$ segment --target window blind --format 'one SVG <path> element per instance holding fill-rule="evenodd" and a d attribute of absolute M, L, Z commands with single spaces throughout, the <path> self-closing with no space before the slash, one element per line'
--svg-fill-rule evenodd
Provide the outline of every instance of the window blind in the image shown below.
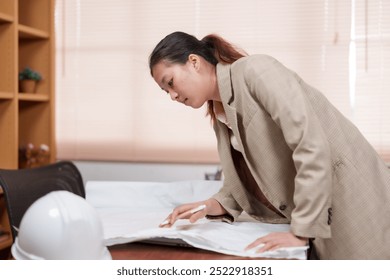
<path fill-rule="evenodd" d="M 323 92 L 337 108 L 349 118 L 356 122 L 382 152 L 387 149 L 382 143 L 388 142 L 382 135 L 380 141 L 375 138 L 377 134 L 382 134 L 377 128 L 362 127 L 367 118 L 361 116 L 361 96 L 368 92 L 372 82 L 377 85 L 378 77 L 374 73 L 369 77 L 377 77 L 375 82 L 366 77 L 367 83 L 360 84 L 361 70 L 356 70 L 355 104 L 351 104 L 351 59 L 352 23 L 356 24 L 356 53 L 360 55 L 360 22 L 358 18 L 360 4 L 351 1 L 323 0 L 319 1 L 303 0 L 245 0 L 241 1 L 171 0 L 160 1 L 154 0 L 133 1 L 121 0 L 57 0 L 56 10 L 57 58 L 57 132 L 58 158 L 64 159 L 210 163 L 218 163 L 215 135 L 209 121 L 205 116 L 206 107 L 195 110 L 171 101 L 151 78 L 148 67 L 148 56 L 158 42 L 169 33 L 179 30 L 190 33 L 200 38 L 211 33 L 217 33 L 250 54 L 261 53 L 272 55 L 298 74 L 309 83 Z M 389 58 L 389 51 L 382 46 L 382 57 L 375 59 L 370 65 Z M 382 94 L 376 104 L 383 104 L 386 80 L 381 79 Z M 379 115 L 382 131 L 386 131 L 383 112 Z M 385 74 L 383 66 L 376 65 L 377 73 Z M 390 16 L 383 12 L 381 24 L 385 24 L 384 19 Z M 363 115 L 374 117 L 372 112 L 363 111 Z M 360 58 L 356 56 L 356 66 L 360 67 Z M 379 13 L 381 7 L 377 9 L 371 13 Z"/>
<path fill-rule="evenodd" d="M 354 31 L 351 35 L 351 40 L 355 45 L 355 67 L 356 88 L 354 92 L 351 92 L 353 99 L 352 107 L 353 111 L 353 121 L 385 160 L 390 162 L 390 57 L 390 1 L 382 0 L 355 0 L 352 12 L 355 14 Z"/>

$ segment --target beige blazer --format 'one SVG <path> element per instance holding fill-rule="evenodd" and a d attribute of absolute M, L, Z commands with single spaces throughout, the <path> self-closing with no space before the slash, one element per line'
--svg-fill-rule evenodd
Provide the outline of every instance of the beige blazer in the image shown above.
<path fill-rule="evenodd" d="M 243 210 L 258 220 L 268 223 L 291 223 L 291 231 L 298 236 L 315 238 L 314 243 L 320 259 L 390 259 L 390 172 L 384 163 L 355 126 L 347 119 L 317 90 L 307 84 L 297 75 L 269 56 L 261 55 L 254 55 L 240 59 L 231 65 L 217 64 L 218 85 L 227 119 L 237 140 L 249 168 L 259 187 L 266 197 L 286 218 L 281 217 L 259 203 L 255 198 L 248 194 L 242 185 L 235 170 L 231 155 L 229 135 L 226 125 L 216 121 L 214 127 L 218 141 L 218 148 L 225 180 L 221 191 L 214 196 L 235 219 Z"/>

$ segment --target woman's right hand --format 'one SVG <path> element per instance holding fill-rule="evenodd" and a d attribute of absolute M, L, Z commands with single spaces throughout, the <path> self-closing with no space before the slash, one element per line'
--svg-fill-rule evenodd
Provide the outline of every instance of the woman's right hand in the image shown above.
<path fill-rule="evenodd" d="M 198 220 L 205 217 L 207 215 L 217 216 L 226 214 L 227 212 L 216 199 L 211 198 L 207 200 L 191 203 L 181 205 L 175 208 L 172 212 L 160 225 L 160 227 L 170 227 L 179 219 L 189 219 L 190 223 L 194 223 Z"/>

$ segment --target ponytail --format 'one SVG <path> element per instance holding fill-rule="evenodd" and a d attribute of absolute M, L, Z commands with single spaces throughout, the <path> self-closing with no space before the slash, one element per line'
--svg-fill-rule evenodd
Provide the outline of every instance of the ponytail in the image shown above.
<path fill-rule="evenodd" d="M 237 60 L 248 55 L 244 51 L 237 48 L 219 36 L 214 34 L 211 34 L 204 37 L 201 41 L 205 43 L 207 47 L 213 50 L 214 56 L 220 63 L 228 64 L 232 64 Z M 207 111 L 206 115 L 210 117 L 212 122 L 215 122 L 216 118 L 213 108 L 213 101 L 209 100 L 207 104 Z"/>
<path fill-rule="evenodd" d="M 214 34 L 211 34 L 206 36 L 200 41 L 204 42 L 207 47 L 213 50 L 214 56 L 218 61 L 219 62 L 227 64 L 231 64 L 235 62 L 237 60 L 245 56 L 247 56 L 246 52 L 234 46 L 230 43 L 219 36 Z"/>

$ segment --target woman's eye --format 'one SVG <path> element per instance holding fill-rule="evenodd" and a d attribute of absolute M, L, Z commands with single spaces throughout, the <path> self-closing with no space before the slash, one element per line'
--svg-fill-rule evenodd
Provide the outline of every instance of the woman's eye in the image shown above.
<path fill-rule="evenodd" d="M 172 87 L 173 87 L 173 79 L 171 79 L 168 83 L 169 86 Z"/>

